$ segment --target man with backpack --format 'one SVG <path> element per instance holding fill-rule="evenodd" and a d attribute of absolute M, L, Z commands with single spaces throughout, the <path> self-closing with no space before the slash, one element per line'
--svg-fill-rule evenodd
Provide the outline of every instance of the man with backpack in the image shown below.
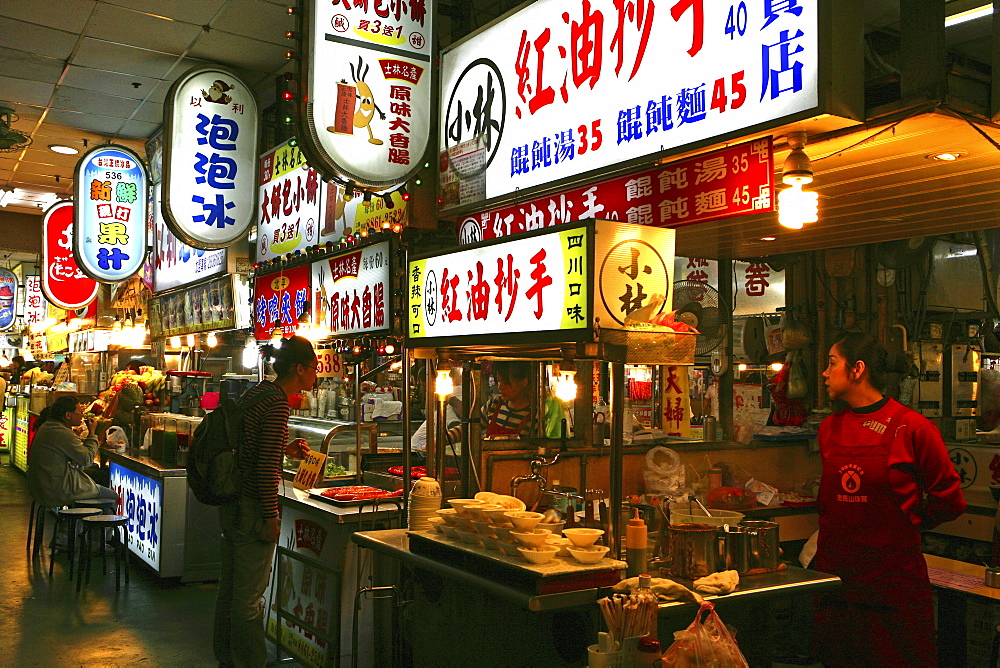
<path fill-rule="evenodd" d="M 309 451 L 306 441 L 299 439 L 287 444 L 289 409 L 288 397 L 310 388 L 316 383 L 317 359 L 310 342 L 302 336 L 286 338 L 274 355 L 272 367 L 276 375 L 275 381 L 266 380 L 246 392 L 236 403 L 241 410 L 239 447 L 235 457 L 239 492 L 236 499 L 219 506 L 221 530 L 221 571 L 217 595 L 214 626 L 214 652 L 220 666 L 264 666 L 267 661 L 263 615 L 264 610 L 263 595 L 269 579 L 275 548 L 280 532 L 278 497 L 282 471 L 282 456 L 301 458 Z"/>

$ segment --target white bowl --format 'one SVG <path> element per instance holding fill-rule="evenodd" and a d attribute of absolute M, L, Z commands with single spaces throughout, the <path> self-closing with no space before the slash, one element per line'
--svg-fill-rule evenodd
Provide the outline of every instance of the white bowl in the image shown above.
<path fill-rule="evenodd" d="M 479 534 L 486 536 L 496 536 L 493 527 L 489 522 L 481 522 L 473 520 L 472 523 Z"/>
<path fill-rule="evenodd" d="M 493 523 L 500 525 L 509 524 L 509 519 L 505 515 L 506 512 L 510 512 L 510 509 L 496 504 L 488 504 L 488 507 L 484 507 L 482 510 Z"/>
<path fill-rule="evenodd" d="M 586 564 L 592 564 L 602 560 L 610 548 L 606 546 L 591 545 L 582 547 L 571 546 L 567 548 L 569 552 L 578 562 Z"/>
<path fill-rule="evenodd" d="M 456 519 L 457 511 L 453 508 L 444 508 L 436 511 L 436 514 L 441 517 L 446 525 L 452 526 L 456 526 Z"/>
<path fill-rule="evenodd" d="M 551 535 L 546 540 L 545 544 L 551 546 L 560 548 L 556 556 L 563 557 L 567 557 L 571 556 L 567 549 L 573 545 L 568 539 L 555 535 Z"/>
<path fill-rule="evenodd" d="M 468 513 L 464 510 L 465 506 L 472 504 L 477 504 L 482 503 L 475 499 L 463 498 L 458 499 L 449 499 L 448 502 L 457 512 L 458 516 L 468 516 Z"/>
<path fill-rule="evenodd" d="M 464 543 L 475 545 L 480 545 L 480 534 L 474 532 L 470 532 L 458 530 L 459 539 Z"/>
<path fill-rule="evenodd" d="M 521 510 L 523 511 L 508 511 L 503 514 L 513 525 L 518 531 L 525 532 L 533 530 L 539 523 L 543 517 L 541 513 Z"/>
<path fill-rule="evenodd" d="M 581 547 L 593 545 L 604 533 L 604 529 L 585 528 L 580 527 L 564 529 L 562 533 L 571 541 L 574 546 Z"/>
<path fill-rule="evenodd" d="M 534 564 L 544 564 L 552 560 L 558 551 L 558 548 L 546 548 L 538 549 L 522 547 L 517 547 L 518 551 L 524 559 Z"/>
<path fill-rule="evenodd" d="M 545 543 L 547 537 L 551 535 L 547 530 L 541 529 L 536 529 L 529 532 L 510 531 L 510 536 L 519 541 L 522 545 L 530 547 L 539 546 Z"/>
<path fill-rule="evenodd" d="M 561 520 L 557 522 L 547 523 L 543 521 L 538 524 L 536 528 L 541 528 L 548 529 L 552 534 L 560 535 L 562 531 L 565 526 L 565 520 Z"/>
<path fill-rule="evenodd" d="M 519 550 L 521 546 L 517 543 L 512 541 L 507 541 L 501 540 L 499 543 L 500 549 L 508 556 L 516 557 L 520 556 Z"/>
<path fill-rule="evenodd" d="M 444 535 L 449 538 L 455 540 L 459 540 L 460 538 L 458 528 L 454 526 L 446 524 L 442 524 L 441 529 Z"/>
<path fill-rule="evenodd" d="M 465 510 L 470 513 L 474 521 L 489 522 L 493 519 L 488 514 L 489 511 L 504 510 L 502 506 L 498 506 L 490 504 L 470 504 L 465 507 Z"/>
<path fill-rule="evenodd" d="M 477 501 L 488 504 L 492 504 L 495 498 L 500 495 L 493 492 L 487 491 L 482 491 L 476 493 L 474 497 Z"/>
<path fill-rule="evenodd" d="M 493 536 L 489 536 L 481 535 L 480 539 L 483 545 L 487 549 L 500 551 L 499 539 Z"/>
<path fill-rule="evenodd" d="M 503 506 L 511 510 L 520 510 L 522 511 L 526 509 L 525 503 L 516 497 L 507 495 L 498 495 L 490 501 L 491 504 L 495 504 Z"/>
<path fill-rule="evenodd" d="M 510 536 L 510 532 L 514 530 L 512 526 L 508 524 L 504 526 L 492 526 L 493 531 L 499 539 L 509 541 L 514 539 Z"/>
<path fill-rule="evenodd" d="M 431 517 L 427 519 L 427 521 L 437 533 L 443 534 L 442 524 L 444 526 L 444 519 L 441 517 Z"/>

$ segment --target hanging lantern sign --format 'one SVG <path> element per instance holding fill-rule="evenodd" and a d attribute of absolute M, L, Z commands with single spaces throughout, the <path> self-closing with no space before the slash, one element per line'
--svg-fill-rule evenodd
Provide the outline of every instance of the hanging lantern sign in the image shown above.
<path fill-rule="evenodd" d="M 8 330 L 13 324 L 15 319 L 15 297 L 17 293 L 18 284 L 18 280 L 15 274 L 7 269 L 0 269 L 0 331 Z"/>
<path fill-rule="evenodd" d="M 85 274 L 100 282 L 113 283 L 124 281 L 139 272 L 143 265 L 147 246 L 147 193 L 148 175 L 145 165 L 136 153 L 129 149 L 118 145 L 102 145 L 92 149 L 82 156 L 75 168 L 74 246 L 73 251 L 78 266 Z"/>
<path fill-rule="evenodd" d="M 162 212 L 169 229 L 184 242 L 196 248 L 211 249 L 224 248 L 245 237 L 256 213 L 256 177 L 258 138 L 258 106 L 251 89 L 228 69 L 213 65 L 191 69 L 176 81 L 168 94 L 165 115 Z"/>
<path fill-rule="evenodd" d="M 79 308 L 90 303 L 97 295 L 99 284 L 83 272 L 77 264 L 73 250 L 73 240 L 74 206 L 72 201 L 62 201 L 54 204 L 46 211 L 43 218 L 42 279 L 42 290 L 47 300 L 59 308 L 70 310 Z"/>
<path fill-rule="evenodd" d="M 414 2 L 337 3 L 305 0 L 303 72 L 305 85 L 300 104 L 305 152 L 310 164 L 329 178 L 338 178 L 371 188 L 382 188 L 402 183 L 421 166 L 431 128 L 431 59 L 433 0 Z"/>

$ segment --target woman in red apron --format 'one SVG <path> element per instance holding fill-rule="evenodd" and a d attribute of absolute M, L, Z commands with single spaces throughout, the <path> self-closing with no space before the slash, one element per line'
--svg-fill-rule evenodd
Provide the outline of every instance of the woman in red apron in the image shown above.
<path fill-rule="evenodd" d="M 493 364 L 493 373 L 496 380 L 500 396 L 494 399 L 488 406 L 484 406 L 483 416 L 486 423 L 486 438 L 518 438 L 529 433 L 532 421 L 531 408 L 531 399 L 529 391 L 531 375 L 531 367 L 529 362 L 508 362 L 498 361 Z"/>
<path fill-rule="evenodd" d="M 819 496 L 819 533 L 815 569 L 838 575 L 844 584 L 838 592 L 817 598 L 814 633 L 818 658 L 827 666 L 936 666 L 936 648 L 931 589 L 920 544 L 920 532 L 956 518 L 966 510 L 959 479 L 937 428 L 926 418 L 882 394 L 887 350 L 869 335 L 853 333 L 839 339 L 830 350 L 828 367 L 823 373 L 830 398 L 846 401 L 850 407 L 832 414 L 819 428 L 819 442 L 823 465 Z"/>

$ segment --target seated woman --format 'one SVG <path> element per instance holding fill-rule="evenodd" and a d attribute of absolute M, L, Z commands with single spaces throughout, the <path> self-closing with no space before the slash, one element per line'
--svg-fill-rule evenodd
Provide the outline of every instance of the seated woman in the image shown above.
<path fill-rule="evenodd" d="M 82 440 L 72 429 L 80 425 L 86 406 L 76 395 L 66 395 L 55 400 L 52 405 L 41 412 L 31 446 L 27 476 L 29 493 L 38 504 L 51 507 L 68 505 L 77 500 L 96 498 L 119 500 L 115 490 L 97 484 L 83 470 L 93 464 L 99 445 L 95 434 L 96 420 L 86 419 L 87 436 Z"/>
<path fill-rule="evenodd" d="M 483 407 L 482 416 L 484 421 L 486 438 L 518 438 L 531 436 L 533 420 L 531 394 L 530 389 L 532 373 L 531 363 L 520 361 L 498 361 L 493 364 L 493 373 L 500 394 Z"/>

